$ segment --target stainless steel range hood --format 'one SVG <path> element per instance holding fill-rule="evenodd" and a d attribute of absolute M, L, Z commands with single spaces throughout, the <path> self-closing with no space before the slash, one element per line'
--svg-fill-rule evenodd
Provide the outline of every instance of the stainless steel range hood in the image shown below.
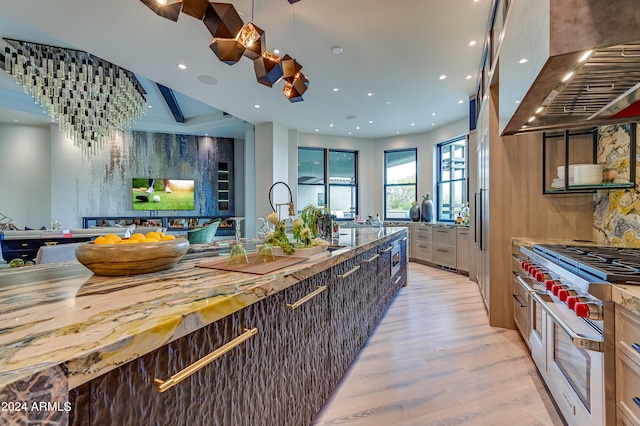
<path fill-rule="evenodd" d="M 509 15 L 499 60 L 500 72 L 499 78 L 501 135 L 561 129 L 583 128 L 619 122 L 640 121 L 640 105 L 633 106 L 640 98 L 640 8 L 630 0 L 603 1 L 597 0 L 576 0 L 568 3 L 558 0 L 521 0 L 514 3 Z"/>

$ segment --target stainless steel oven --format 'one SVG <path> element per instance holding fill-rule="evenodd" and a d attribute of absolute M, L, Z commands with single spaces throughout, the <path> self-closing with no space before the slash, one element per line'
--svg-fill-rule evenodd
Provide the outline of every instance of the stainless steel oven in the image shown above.
<path fill-rule="evenodd" d="M 529 318 L 530 322 L 528 341 L 534 362 L 564 418 L 569 425 L 607 425 L 615 423 L 615 393 L 606 387 L 607 379 L 614 381 L 615 375 L 613 323 L 613 306 L 610 296 L 610 283 L 605 280 L 609 275 L 599 277 L 593 276 L 594 256 L 584 259 L 585 269 L 580 269 L 579 262 L 574 261 L 559 248 L 561 254 L 555 253 L 550 249 L 548 253 L 536 246 L 535 250 L 531 248 L 521 247 L 522 258 L 514 257 L 514 274 L 519 283 L 530 286 Z"/>
<path fill-rule="evenodd" d="M 400 270 L 401 268 L 401 240 L 396 240 L 392 242 L 391 251 L 391 273 L 390 275 L 392 279 Z"/>

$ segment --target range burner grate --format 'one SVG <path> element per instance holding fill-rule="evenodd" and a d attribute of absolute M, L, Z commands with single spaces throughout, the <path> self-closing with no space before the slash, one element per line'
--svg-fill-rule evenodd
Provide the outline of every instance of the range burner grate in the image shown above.
<path fill-rule="evenodd" d="M 564 267 L 579 273 L 590 275 L 604 281 L 611 282 L 640 281 L 640 249 L 611 247 L 589 246 L 555 245 L 535 244 L 533 250 L 546 258 Z"/>

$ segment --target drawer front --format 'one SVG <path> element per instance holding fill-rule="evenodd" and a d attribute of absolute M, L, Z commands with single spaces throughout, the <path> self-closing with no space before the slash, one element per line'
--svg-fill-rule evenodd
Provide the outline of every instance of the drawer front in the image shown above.
<path fill-rule="evenodd" d="M 34 239 L 30 240 L 26 239 L 20 240 L 8 240 L 6 239 L 1 242 L 3 246 L 10 250 L 37 250 L 42 244 L 42 240 L 38 239 Z"/>
<path fill-rule="evenodd" d="M 432 240 L 434 244 L 451 247 L 455 247 L 456 237 L 456 232 L 455 228 L 449 228 L 437 227 L 433 231 Z"/>
<path fill-rule="evenodd" d="M 640 424 L 640 420 L 636 419 L 635 418 L 635 422 L 631 420 L 618 408 L 616 411 L 616 426 L 636 426 Z"/>
<path fill-rule="evenodd" d="M 636 363 L 640 366 L 640 317 L 639 317 L 630 311 L 618 305 L 615 306 L 616 324 L 616 344 L 620 351 L 626 354 Z"/>
<path fill-rule="evenodd" d="M 415 237 L 417 242 L 427 243 L 431 243 L 432 241 L 432 234 L 431 232 L 424 229 L 418 229 L 420 230 L 416 230 Z"/>
<path fill-rule="evenodd" d="M 616 360 L 616 398 L 618 407 L 624 414 L 628 418 L 637 421 L 640 417 L 640 367 L 636 364 L 628 357 L 622 353 L 618 353 Z"/>
<path fill-rule="evenodd" d="M 514 319 L 517 327 L 527 343 L 529 340 L 529 297 L 528 292 L 518 281 L 514 274 L 513 281 L 513 292 L 512 294 L 514 302 Z"/>
<path fill-rule="evenodd" d="M 455 249 L 439 246 L 433 245 L 433 263 L 444 266 L 452 268 L 456 268 L 456 254 Z"/>
<path fill-rule="evenodd" d="M 415 246 L 415 252 L 412 257 L 421 260 L 431 262 L 432 260 L 432 246 L 429 244 L 425 244 L 417 242 Z"/>

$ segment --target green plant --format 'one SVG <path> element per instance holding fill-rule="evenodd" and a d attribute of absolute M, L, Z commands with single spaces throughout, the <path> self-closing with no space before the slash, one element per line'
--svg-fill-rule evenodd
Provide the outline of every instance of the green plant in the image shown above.
<path fill-rule="evenodd" d="M 319 216 L 322 215 L 322 208 L 309 204 L 303 208 L 301 213 L 301 217 L 304 223 L 304 226 L 309 228 L 314 238 L 317 237 L 318 233 L 317 221 Z"/>

